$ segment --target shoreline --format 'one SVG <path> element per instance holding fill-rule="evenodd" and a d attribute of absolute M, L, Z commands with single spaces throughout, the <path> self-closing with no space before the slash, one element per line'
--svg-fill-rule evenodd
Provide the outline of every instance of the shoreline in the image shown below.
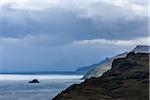
<path fill-rule="evenodd" d="M 65 80 L 69 79 L 76 80 L 82 80 L 83 76 L 84 75 L 66 75 L 62 74 L 64 75 L 56 74 L 50 74 L 42 75 L 44 74 L 41 75 L 37 74 L 39 75 L 24 74 L 26 75 L 22 74 L 0 74 L 0 80 L 17 80 L 15 81 L 20 80 L 30 80 L 34 79 L 43 80 L 64 80 L 65 78 Z"/>

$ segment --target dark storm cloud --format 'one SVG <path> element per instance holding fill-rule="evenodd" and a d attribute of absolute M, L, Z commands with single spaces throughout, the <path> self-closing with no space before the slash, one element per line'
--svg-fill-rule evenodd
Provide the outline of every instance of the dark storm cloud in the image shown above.
<path fill-rule="evenodd" d="M 86 7 L 80 8 L 74 7 L 67 9 L 61 9 L 63 8 L 57 6 L 55 7 L 51 7 L 44 10 L 36 10 L 13 8 L 11 4 L 6 6 L 3 6 L 2 11 L 2 15 L 0 18 L 1 22 L 0 26 L 1 28 L 0 35 L 3 37 L 22 37 L 28 35 L 46 34 L 52 36 L 58 37 L 62 36 L 64 37 L 71 38 L 74 40 L 102 38 L 113 39 L 131 39 L 139 37 L 143 37 L 148 36 L 148 18 L 144 16 L 142 18 L 129 12 L 121 10 L 122 8 L 115 5 L 97 3 L 96 8 L 95 5 L 96 4 L 86 5 Z M 128 20 L 128 16 L 133 18 L 132 20 Z M 91 12 L 95 13 L 92 16 Z M 110 11 L 111 8 L 113 12 Z M 35 7 L 39 7 L 41 6 L 37 6 Z M 89 10 L 91 7 L 91 11 Z M 109 8 L 107 9 L 104 8 Z"/>
<path fill-rule="evenodd" d="M 50 1 L 34 2 L 30 0 L 24 0 L 24 2 L 12 2 L 5 0 L 0 5 L 0 56 L 0 64 L 3 70 L 8 71 L 32 71 L 36 70 L 40 71 L 51 70 L 73 70 L 78 67 L 90 65 L 98 62 L 102 59 L 107 56 L 112 56 L 120 52 L 132 49 L 135 45 L 140 44 L 145 44 L 150 38 L 146 38 L 148 35 L 148 24 L 147 5 L 147 1 L 133 0 L 135 1 L 130 2 L 130 0 L 125 1 L 121 0 L 113 1 L 115 0 L 106 0 L 106 2 L 101 2 L 105 0 L 94 0 L 91 2 L 69 1 Z"/>

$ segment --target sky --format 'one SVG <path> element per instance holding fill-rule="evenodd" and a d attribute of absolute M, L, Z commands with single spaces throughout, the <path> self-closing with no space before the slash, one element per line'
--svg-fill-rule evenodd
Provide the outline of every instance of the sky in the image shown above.
<path fill-rule="evenodd" d="M 104 59 L 106 57 L 111 57 L 115 55 L 133 49 L 137 45 L 147 45 L 150 40 L 148 25 L 149 20 L 148 11 L 148 0 L 0 0 L 0 66 L 1 72 L 11 72 L 46 71 L 71 71 L 75 70 L 80 67 L 87 66 L 97 63 Z"/>

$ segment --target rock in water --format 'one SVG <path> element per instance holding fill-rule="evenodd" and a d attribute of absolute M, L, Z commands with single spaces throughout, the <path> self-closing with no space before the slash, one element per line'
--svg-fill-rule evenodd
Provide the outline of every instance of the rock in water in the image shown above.
<path fill-rule="evenodd" d="M 33 81 L 29 81 L 29 83 L 41 83 L 36 79 L 31 80 Z"/>

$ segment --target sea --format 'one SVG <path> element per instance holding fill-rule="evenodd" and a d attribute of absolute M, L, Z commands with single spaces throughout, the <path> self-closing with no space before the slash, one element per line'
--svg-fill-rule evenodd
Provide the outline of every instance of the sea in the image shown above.
<path fill-rule="evenodd" d="M 12 73 L 14 74 L 0 74 L 0 100 L 50 100 L 63 90 L 65 89 L 73 84 L 78 84 L 84 81 L 82 79 L 83 75 L 77 74 L 71 74 L 59 73 L 41 74 L 18 74 Z M 34 79 L 38 79 L 40 83 L 30 83 L 28 82 Z"/>

